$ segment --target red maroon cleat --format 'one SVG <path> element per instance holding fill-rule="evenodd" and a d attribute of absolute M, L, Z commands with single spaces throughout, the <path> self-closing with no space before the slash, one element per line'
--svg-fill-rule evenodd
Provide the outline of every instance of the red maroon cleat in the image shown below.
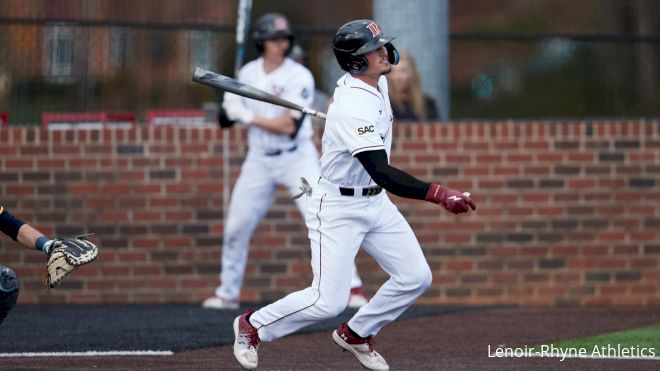
<path fill-rule="evenodd" d="M 332 335 L 334 342 L 343 349 L 352 353 L 358 360 L 362 366 L 370 370 L 381 371 L 388 371 L 389 367 L 386 361 L 379 353 L 374 350 L 374 346 L 373 337 L 361 338 L 351 335 L 347 323 L 343 323 L 340 327 L 333 332 Z"/>
<path fill-rule="evenodd" d="M 349 301 L 347 307 L 356 309 L 361 307 L 367 304 L 368 300 L 364 293 L 362 287 L 354 287 L 356 288 L 351 288 L 350 292 Z"/>
<path fill-rule="evenodd" d="M 235 318 L 233 324 L 233 328 L 235 336 L 235 340 L 233 348 L 235 357 L 239 364 L 246 369 L 251 370 L 256 369 L 258 362 L 258 348 L 260 341 L 257 329 L 250 324 L 249 319 L 254 310 L 250 309 L 243 314 Z"/>

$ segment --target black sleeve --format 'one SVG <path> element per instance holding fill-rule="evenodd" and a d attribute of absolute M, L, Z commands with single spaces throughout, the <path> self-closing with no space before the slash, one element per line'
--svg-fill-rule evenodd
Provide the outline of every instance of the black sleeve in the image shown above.
<path fill-rule="evenodd" d="M 7 211 L 4 207 L 0 206 L 0 230 L 14 240 L 17 241 L 17 238 L 19 230 L 25 223 L 19 219 L 16 218 Z"/>
<path fill-rule="evenodd" d="M 235 121 L 228 118 L 224 109 L 224 108 L 220 107 L 218 114 L 218 122 L 221 127 L 227 129 L 227 128 L 231 128 L 235 123 Z"/>
<path fill-rule="evenodd" d="M 292 117 L 292 119 L 294 122 L 294 131 L 290 136 L 291 139 L 295 139 L 301 127 L 302 127 L 303 121 L 305 119 L 306 115 L 304 112 L 301 117 L 298 119 L 296 119 Z"/>
<path fill-rule="evenodd" d="M 374 181 L 389 192 L 398 196 L 407 198 L 424 200 L 431 185 L 420 180 L 403 171 L 389 165 L 386 152 L 385 150 L 376 150 L 374 151 L 365 151 L 354 155 L 360 162 Z"/>

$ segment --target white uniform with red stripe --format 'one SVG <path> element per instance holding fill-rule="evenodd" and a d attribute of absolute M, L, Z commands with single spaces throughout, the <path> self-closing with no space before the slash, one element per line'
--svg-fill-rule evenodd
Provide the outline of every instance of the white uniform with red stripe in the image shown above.
<path fill-rule="evenodd" d="M 270 207 L 278 185 L 286 187 L 292 195 L 298 193 L 301 176 L 315 182 L 320 176 L 318 153 L 312 139 L 311 119 L 306 116 L 296 137 L 292 138 L 288 135 L 280 134 L 252 125 L 248 127 L 248 143 L 249 149 L 232 193 L 223 236 L 222 265 L 220 276 L 221 284 L 215 291 L 217 297 L 232 301 L 238 301 L 247 262 L 249 242 L 253 232 Z M 312 75 L 307 68 L 288 58 L 274 71 L 266 73 L 263 67 L 263 58 L 259 58 L 246 64 L 239 73 L 239 81 L 280 97 L 305 107 L 311 106 L 315 87 Z M 289 109 L 280 106 L 241 97 L 243 105 L 257 116 L 272 118 L 288 114 Z M 295 201 L 303 217 L 308 220 L 307 209 L 303 198 Z M 361 287 L 361 280 L 355 271 L 348 276 L 352 278 L 351 287 Z"/>
<path fill-rule="evenodd" d="M 368 303 L 361 308 L 349 322 L 349 327 L 362 337 L 374 335 L 385 325 L 400 316 L 431 284 L 431 272 L 413 231 L 384 191 L 376 194 L 373 181 L 362 165 L 354 156 L 362 151 L 385 150 L 389 157 L 392 141 L 392 112 L 389 100 L 386 79 L 381 76 L 377 89 L 346 73 L 339 81 L 329 110 L 323 137 L 323 153 L 321 159 L 321 180 L 313 185 L 313 195 L 308 198 L 309 210 L 315 216 L 307 220 L 312 250 L 313 283 L 310 287 L 294 293 L 253 313 L 249 321 L 257 328 L 261 341 L 272 341 L 318 321 L 334 317 L 344 310 L 349 297 L 350 275 L 355 257 L 361 245 L 391 277 Z M 354 196 L 341 195 L 352 191 Z"/>

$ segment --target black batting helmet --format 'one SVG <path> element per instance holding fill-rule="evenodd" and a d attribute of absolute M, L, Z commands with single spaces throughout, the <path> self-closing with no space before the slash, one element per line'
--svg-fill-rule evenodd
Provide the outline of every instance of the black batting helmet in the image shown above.
<path fill-rule="evenodd" d="M 274 39 L 282 37 L 289 39 L 291 45 L 293 45 L 294 35 L 287 18 L 283 15 L 279 13 L 267 13 L 260 17 L 255 23 L 253 27 L 252 37 L 253 37 L 257 50 L 261 54 L 264 50 L 264 41 L 270 39 Z"/>
<path fill-rule="evenodd" d="M 368 66 L 368 61 L 363 55 L 385 46 L 388 52 L 388 59 L 391 64 L 397 64 L 399 59 L 398 51 L 391 43 L 394 37 L 385 36 L 376 22 L 368 19 L 350 21 L 339 28 L 333 40 L 333 49 L 337 60 L 341 68 L 346 71 L 359 74 L 363 72 Z"/>
<path fill-rule="evenodd" d="M 0 266 L 0 325 L 8 313 L 16 303 L 19 293 L 20 283 L 14 271 L 7 267 Z"/>

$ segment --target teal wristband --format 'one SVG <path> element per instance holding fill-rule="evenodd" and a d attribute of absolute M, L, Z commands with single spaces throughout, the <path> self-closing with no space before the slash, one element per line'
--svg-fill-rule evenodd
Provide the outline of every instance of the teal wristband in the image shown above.
<path fill-rule="evenodd" d="M 44 246 L 49 240 L 47 237 L 43 236 L 42 236 L 38 238 L 37 239 L 35 242 L 35 248 L 38 250 L 44 251 Z"/>

